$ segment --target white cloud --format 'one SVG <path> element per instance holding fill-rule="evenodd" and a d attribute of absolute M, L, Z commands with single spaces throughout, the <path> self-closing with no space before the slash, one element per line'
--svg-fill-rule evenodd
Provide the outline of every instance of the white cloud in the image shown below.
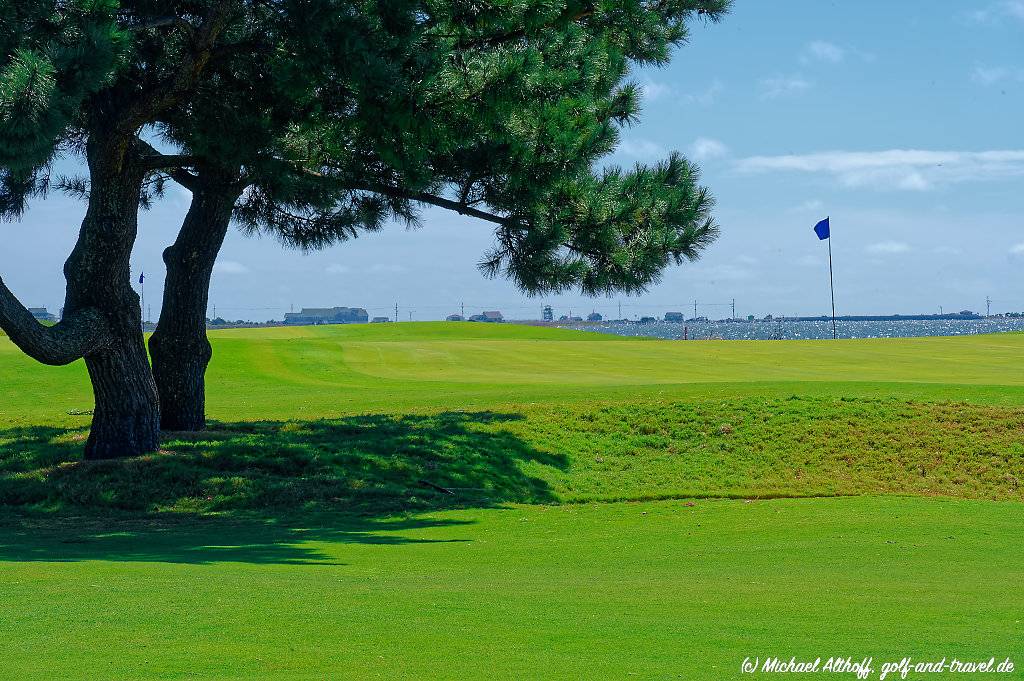
<path fill-rule="evenodd" d="M 249 268 L 240 262 L 227 260 L 215 262 L 214 271 L 222 274 L 226 274 L 230 275 L 235 274 L 244 274 L 250 272 Z"/>
<path fill-rule="evenodd" d="M 1000 66 L 992 67 L 977 65 L 972 72 L 971 77 L 974 82 L 986 86 L 991 86 L 1004 81 L 1024 81 L 1024 69 L 1009 68 Z"/>
<path fill-rule="evenodd" d="M 329 274 L 342 274 L 351 272 L 351 268 L 345 265 L 334 263 L 329 265 L 325 268 L 325 272 Z"/>
<path fill-rule="evenodd" d="M 648 78 L 639 85 L 644 99 L 651 101 L 655 101 L 663 97 L 672 93 L 673 89 L 670 85 L 652 80 Z"/>
<path fill-rule="evenodd" d="M 806 62 L 812 60 L 833 63 L 838 63 L 844 60 L 846 53 L 844 49 L 832 43 L 818 40 L 810 43 L 805 47 L 803 60 Z"/>
<path fill-rule="evenodd" d="M 727 145 L 715 139 L 702 137 L 696 140 L 691 146 L 690 151 L 692 156 L 698 160 L 707 160 L 722 157 L 728 155 L 729 151 Z"/>
<path fill-rule="evenodd" d="M 1024 242 L 1015 244 L 1011 247 L 1009 252 L 1014 255 L 1024 255 Z"/>
<path fill-rule="evenodd" d="M 627 156 L 644 159 L 648 159 L 665 156 L 667 153 L 663 147 L 649 140 L 638 138 L 632 139 L 623 139 L 619 146 L 618 151 Z"/>
<path fill-rule="evenodd" d="M 777 76 L 760 80 L 760 86 L 762 90 L 762 98 L 767 99 L 773 99 L 788 95 L 798 94 L 810 88 L 812 84 L 801 76 L 797 75 L 791 76 Z"/>
<path fill-rule="evenodd" d="M 1024 21 L 1024 0 L 1002 0 L 981 9 L 974 10 L 966 14 L 968 22 L 983 24 L 997 24 L 1001 18 L 1012 18 L 1020 21 Z"/>
<path fill-rule="evenodd" d="M 929 189 L 931 185 L 920 172 L 912 171 L 899 178 L 897 185 L 900 189 L 919 191 L 923 191 Z"/>
<path fill-rule="evenodd" d="M 830 176 L 846 187 L 874 187 L 882 189 L 925 190 L 936 185 L 1024 176 L 1024 150 L 997 150 L 976 152 L 911 150 L 896 149 L 871 152 L 834 151 L 800 155 L 756 156 L 737 160 L 735 167 L 739 172 L 753 174 L 784 172 L 799 172 Z"/>
<path fill-rule="evenodd" d="M 720 94 L 724 91 L 725 87 L 721 80 L 715 79 L 705 90 L 698 92 L 684 95 L 683 98 L 686 102 L 698 104 L 704 106 L 709 106 L 715 102 Z"/>
<path fill-rule="evenodd" d="M 868 245 L 865 250 L 870 253 L 879 254 L 899 254 L 909 252 L 911 249 L 909 245 L 903 242 L 895 241 L 884 241 Z"/>

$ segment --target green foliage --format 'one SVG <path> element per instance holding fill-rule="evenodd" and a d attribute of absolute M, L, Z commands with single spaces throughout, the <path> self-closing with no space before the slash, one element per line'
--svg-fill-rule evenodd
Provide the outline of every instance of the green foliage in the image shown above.
<path fill-rule="evenodd" d="M 699 17 L 717 21 L 729 3 L 711 0 L 651 4 L 619 1 L 597 5 L 549 2 L 504 3 L 493 6 L 405 2 L 360 6 L 360 12 L 340 12 L 329 2 L 309 4 L 270 19 L 253 7 L 251 21 L 237 24 L 225 40 L 245 47 L 211 62 L 208 76 L 187 101 L 161 118 L 157 129 L 168 142 L 203 160 L 196 167 L 200 180 L 213 170 L 237 178 L 246 189 L 234 215 L 246 231 L 271 233 L 287 245 L 313 250 L 375 230 L 393 218 L 417 226 L 423 205 L 440 205 L 496 223 L 496 245 L 481 266 L 488 275 L 507 274 L 528 294 L 577 288 L 589 293 L 645 290 L 668 264 L 697 257 L 716 236 L 709 193 L 698 185 L 698 171 L 678 155 L 653 168 L 595 170 L 618 143 L 620 128 L 637 120 L 638 89 L 627 80 L 632 65 L 665 62 L 671 47 L 685 40 L 687 22 Z"/>
<path fill-rule="evenodd" d="M 599 3 L 524 0 L 494 5 L 409 0 L 353 5 L 338 0 L 274 3 L 237 1 L 194 72 L 179 72 L 196 57 L 197 41 L 219 4 L 213 1 L 156 3 L 140 0 L 16 1 L 0 12 L 0 212 L 8 218 L 20 215 L 27 199 L 50 190 L 49 166 L 58 150 L 82 150 L 87 140 L 130 113 L 130 125 L 196 159 L 185 164 L 204 182 L 217 183 L 242 196 L 235 218 L 249 231 L 269 231 L 290 245 L 316 249 L 379 228 L 391 218 L 417 225 L 422 205 L 440 205 L 496 223 L 496 244 L 481 266 L 486 273 L 508 275 L 528 294 L 577 288 L 587 293 L 645 290 L 669 264 L 697 258 L 717 234 L 709 193 L 698 185 L 698 171 L 676 154 L 655 168 L 596 170 L 618 142 L 620 129 L 638 116 L 637 88 L 627 78 L 635 64 L 662 64 L 686 37 L 688 21 L 718 20 L 728 7 L 726 0 L 677 0 L 661 3 L 621 0 Z M 82 196 L 88 191 L 82 182 L 60 180 L 55 186 Z M 161 194 L 159 177 L 143 193 L 144 207 Z"/>
<path fill-rule="evenodd" d="M 23 213 L 28 198 L 45 194 L 49 187 L 49 166 L 60 148 L 75 144 L 87 124 L 84 107 L 86 100 L 107 85 L 126 60 L 130 42 L 127 35 L 115 23 L 119 4 L 114 0 L 78 0 L 71 2 L 18 0 L 0 9 L 0 166 L 0 217 L 13 218 Z"/>
<path fill-rule="evenodd" d="M 666 265 L 696 259 L 718 236 L 718 228 L 711 216 L 713 201 L 705 188 L 697 186 L 698 171 L 679 155 L 673 154 L 668 161 L 653 168 L 638 165 L 631 173 L 611 168 L 598 177 L 588 173 L 558 184 L 520 220 L 509 222 L 498 229 L 499 245 L 491 251 L 482 266 L 487 274 L 507 273 L 525 292 L 561 291 L 577 286 L 587 295 L 610 294 L 616 291 L 639 294 L 658 279 Z"/>

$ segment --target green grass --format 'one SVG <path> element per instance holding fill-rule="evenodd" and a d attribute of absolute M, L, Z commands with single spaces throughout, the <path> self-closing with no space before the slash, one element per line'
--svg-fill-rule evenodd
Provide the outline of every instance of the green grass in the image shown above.
<path fill-rule="evenodd" d="M 5 531 L 1 551 L 5 605 L 0 615 L 5 642 L 4 673 L 13 678 L 256 678 L 735 679 L 744 656 L 874 655 L 876 659 L 1010 656 L 1019 661 L 1024 591 L 1024 545 L 1019 540 L 1024 513 L 1020 504 L 885 498 L 752 502 L 666 502 L 439 512 L 401 519 L 302 518 L 301 524 L 208 520 L 186 524 L 126 523 L 113 530 L 104 523 L 72 520 L 59 527 L 25 518 Z"/>
<path fill-rule="evenodd" d="M 828 342 L 662 342 L 511 325 L 397 324 L 215 332 L 209 406 L 216 423 L 204 435 L 167 434 L 161 454 L 122 462 L 82 463 L 79 453 L 92 404 L 83 366 L 40 368 L 0 338 L 0 524 L 0 629 L 6 642 L 4 673 L 17 678 L 734 678 L 744 657 L 774 655 L 983 658 L 1020 655 L 1024 446 L 1024 335 Z"/>
<path fill-rule="evenodd" d="M 920 400 L 964 400 L 987 404 L 1024 405 L 1024 333 L 945 338 L 765 342 L 723 341 L 680 342 L 645 340 L 538 327 L 475 324 L 409 323 L 352 326 L 225 330 L 211 333 L 216 355 L 211 371 L 210 413 L 222 421 L 317 418 L 376 412 L 390 413 L 431 409 L 490 409 L 502 404 L 656 400 L 668 397 L 693 398 L 806 395 L 895 397 Z M 83 364 L 43 369 L 6 341 L 0 340 L 4 419 L 9 424 L 71 425 L 87 421 L 68 418 L 67 411 L 91 409 L 91 394 Z"/>

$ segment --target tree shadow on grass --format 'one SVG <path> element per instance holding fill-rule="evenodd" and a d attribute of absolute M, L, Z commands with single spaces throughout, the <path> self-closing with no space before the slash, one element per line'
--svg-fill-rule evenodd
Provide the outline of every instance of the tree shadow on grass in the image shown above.
<path fill-rule="evenodd" d="M 519 414 L 448 412 L 428 415 L 370 415 L 315 421 L 216 423 L 205 433 L 167 434 L 160 454 L 124 460 L 92 462 L 80 460 L 85 430 L 36 427 L 0 429 L 0 506 L 0 560 L 154 560 L 195 563 L 233 561 L 264 563 L 320 562 L 326 559 L 314 542 L 389 544 L 434 541 L 400 533 L 459 523 L 453 520 L 424 518 L 410 513 L 470 507 L 490 507 L 512 502 L 541 503 L 556 501 L 546 482 L 523 471 L 523 463 L 566 468 L 565 457 L 537 450 L 501 425 L 524 418 Z"/>

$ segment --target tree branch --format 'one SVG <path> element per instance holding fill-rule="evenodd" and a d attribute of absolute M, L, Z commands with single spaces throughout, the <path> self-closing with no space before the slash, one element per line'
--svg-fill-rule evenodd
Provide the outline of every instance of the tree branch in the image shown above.
<path fill-rule="evenodd" d="M 353 187 L 359 190 L 368 191 L 390 197 L 419 202 L 451 210 L 458 213 L 500 225 L 506 225 L 514 221 L 514 218 L 501 216 L 474 208 L 463 202 L 456 201 L 425 192 L 409 192 L 388 187 L 373 186 Z"/>
<path fill-rule="evenodd" d="M 198 186 L 199 180 L 197 176 L 185 170 L 184 166 L 195 166 L 199 161 L 198 157 L 177 154 L 173 155 L 162 154 L 151 145 L 140 138 L 136 137 L 135 146 L 141 157 L 140 162 L 143 167 L 149 170 L 159 170 L 170 176 L 173 180 L 190 191 L 195 192 Z"/>
<path fill-rule="evenodd" d="M 464 203 L 458 202 L 435 195 L 423 192 L 409 193 L 406 197 L 411 200 L 455 211 L 462 215 L 466 215 L 500 225 L 506 225 L 514 221 L 514 218 L 506 217 L 501 216 L 474 208 Z"/>
<path fill-rule="evenodd" d="M 154 149 L 152 154 L 145 155 L 140 160 L 141 166 L 146 170 L 168 170 L 178 168 L 193 167 L 200 162 L 199 158 L 195 156 L 186 154 L 162 154 Z"/>
<path fill-rule="evenodd" d="M 42 324 L 23 306 L 0 278 L 0 329 L 4 330 L 14 344 L 27 354 L 43 364 L 54 365 L 66 365 L 104 347 L 109 341 L 110 335 L 106 320 L 96 309 L 88 308 L 72 313 L 55 325 L 49 327 Z"/>
<path fill-rule="evenodd" d="M 165 16 L 153 17 L 146 19 L 141 19 L 130 13 L 126 13 L 121 16 L 125 21 L 120 27 L 127 30 L 144 30 L 174 26 L 191 31 L 193 27 L 186 21 L 176 16 Z"/>
<path fill-rule="evenodd" d="M 195 85 L 208 62 L 217 40 L 225 28 L 239 0 L 220 0 L 213 7 L 203 22 L 189 37 L 193 49 L 182 61 L 176 73 L 170 78 L 161 81 L 151 88 L 145 88 L 132 104 L 126 107 L 119 119 L 119 129 L 126 134 L 130 134 L 148 122 L 153 116 L 174 103 L 176 99 Z"/>

